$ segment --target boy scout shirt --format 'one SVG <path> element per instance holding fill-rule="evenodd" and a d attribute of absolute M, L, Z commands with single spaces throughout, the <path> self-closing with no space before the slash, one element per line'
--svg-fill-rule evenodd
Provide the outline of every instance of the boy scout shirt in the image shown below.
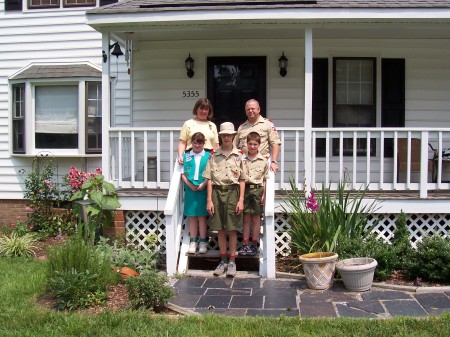
<path fill-rule="evenodd" d="M 211 180 L 213 185 L 222 185 L 220 186 L 228 185 L 239 184 L 239 180 L 246 180 L 247 177 L 244 169 L 240 151 L 238 149 L 234 148 L 228 157 L 225 156 L 221 148 L 219 148 L 212 153 L 202 176 Z"/>
<path fill-rule="evenodd" d="M 252 161 L 247 155 L 243 157 L 244 166 L 247 176 L 246 183 L 251 184 L 256 184 L 262 186 L 264 180 L 266 180 L 269 168 L 269 165 L 267 159 L 263 157 L 259 152 L 256 157 Z"/>
<path fill-rule="evenodd" d="M 269 145 L 278 144 L 282 144 L 278 134 L 273 122 L 259 115 L 259 118 L 255 124 L 251 124 L 248 120 L 238 127 L 237 135 L 234 139 L 234 145 L 239 149 L 243 150 L 247 153 L 247 148 L 246 144 L 247 140 L 247 137 L 250 132 L 256 132 L 260 135 L 261 139 L 261 144 L 259 148 L 259 152 L 264 156 L 269 155 Z"/>

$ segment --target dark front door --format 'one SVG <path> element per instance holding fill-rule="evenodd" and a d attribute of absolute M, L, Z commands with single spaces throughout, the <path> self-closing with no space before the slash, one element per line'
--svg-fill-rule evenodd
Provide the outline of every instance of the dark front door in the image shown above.
<path fill-rule="evenodd" d="M 224 122 L 232 122 L 236 128 L 246 120 L 245 109 L 245 102 L 250 99 L 255 99 L 259 101 L 261 109 L 261 115 L 266 117 L 266 57 L 209 57 L 207 61 L 207 97 L 211 100 L 214 110 L 214 120 L 219 130 L 219 125 Z"/>

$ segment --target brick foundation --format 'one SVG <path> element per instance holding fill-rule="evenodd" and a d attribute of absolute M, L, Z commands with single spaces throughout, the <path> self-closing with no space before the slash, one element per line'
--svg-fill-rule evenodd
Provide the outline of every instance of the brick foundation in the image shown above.
<path fill-rule="evenodd" d="M 0 200 L 0 227 L 4 226 L 8 226 L 13 223 L 15 224 L 19 221 L 24 221 L 24 222 L 28 220 L 26 209 L 27 205 L 27 200 Z M 114 216 L 114 221 L 112 225 L 108 228 L 104 230 L 105 237 L 121 239 L 125 240 L 125 230 L 124 215 L 124 211 L 120 210 L 116 210 Z M 65 210 L 60 210 L 61 212 L 65 212 Z"/>
<path fill-rule="evenodd" d="M 0 226 L 7 225 L 14 223 L 14 224 L 18 221 L 27 221 L 27 211 L 26 213 L 27 201 L 25 200 L 0 200 Z"/>
<path fill-rule="evenodd" d="M 124 215 L 124 211 L 120 210 L 116 210 L 114 213 L 114 220 L 110 227 L 104 229 L 104 235 L 109 238 L 116 238 L 120 240 L 124 240 L 125 242 L 125 230 Z"/>

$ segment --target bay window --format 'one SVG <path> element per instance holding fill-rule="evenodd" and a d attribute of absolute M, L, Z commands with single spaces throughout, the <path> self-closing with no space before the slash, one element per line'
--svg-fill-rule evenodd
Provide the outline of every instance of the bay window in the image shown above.
<path fill-rule="evenodd" d="M 101 153 L 102 119 L 101 82 L 88 80 L 54 81 L 48 80 L 44 81 L 28 80 L 21 83 L 15 83 L 11 85 L 12 93 L 11 97 L 12 125 L 12 150 L 13 154 L 35 155 L 43 150 L 62 155 L 73 155 L 96 154 Z"/>

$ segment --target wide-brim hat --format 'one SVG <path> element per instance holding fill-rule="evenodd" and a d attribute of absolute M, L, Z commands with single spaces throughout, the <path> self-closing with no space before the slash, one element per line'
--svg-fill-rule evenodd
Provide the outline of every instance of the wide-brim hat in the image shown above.
<path fill-rule="evenodd" d="M 224 134 L 233 134 L 233 135 L 237 133 L 234 129 L 234 127 L 233 123 L 229 122 L 225 122 L 220 125 L 220 130 L 219 135 Z"/>

